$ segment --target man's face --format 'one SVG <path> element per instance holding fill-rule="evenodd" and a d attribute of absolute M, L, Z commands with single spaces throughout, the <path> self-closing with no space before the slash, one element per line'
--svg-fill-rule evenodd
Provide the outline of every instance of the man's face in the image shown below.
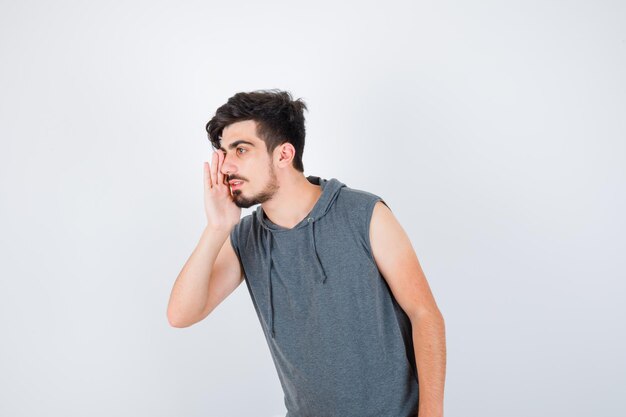
<path fill-rule="evenodd" d="M 230 183 L 234 180 L 242 181 L 241 185 L 231 185 L 231 192 L 234 202 L 238 207 L 245 208 L 270 200 L 279 188 L 272 163 L 272 159 L 268 152 L 264 141 L 256 135 L 256 122 L 252 120 L 247 120 L 234 123 L 225 127 L 222 132 L 221 149 L 225 156 L 221 169 L 222 174 L 226 175 L 226 180 Z"/>

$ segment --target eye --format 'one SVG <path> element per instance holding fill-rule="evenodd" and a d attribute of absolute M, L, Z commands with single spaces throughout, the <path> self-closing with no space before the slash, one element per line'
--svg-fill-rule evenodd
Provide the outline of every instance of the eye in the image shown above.
<path fill-rule="evenodd" d="M 248 151 L 244 148 L 240 147 L 236 149 L 238 150 L 237 151 L 241 150 L 246 151 Z"/>

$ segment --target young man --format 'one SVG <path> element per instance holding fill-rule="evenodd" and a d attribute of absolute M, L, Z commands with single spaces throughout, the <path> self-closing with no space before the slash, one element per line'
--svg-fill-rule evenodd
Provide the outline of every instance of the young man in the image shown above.
<path fill-rule="evenodd" d="M 335 178 L 328 180 L 315 176 L 304 176 L 302 157 L 305 139 L 304 115 L 305 103 L 300 99 L 294 101 L 289 93 L 277 90 L 261 90 L 236 94 L 220 107 L 207 125 L 207 132 L 214 148 L 211 165 L 204 163 L 204 197 L 207 225 L 197 246 L 183 267 L 173 287 L 167 313 L 171 326 L 187 327 L 203 319 L 241 283 L 245 281 L 272 355 L 284 393 L 288 417 L 410 417 L 443 417 L 443 397 L 446 359 L 444 322 L 408 237 L 382 198 L 369 192 L 351 188 Z M 241 218 L 241 209 L 258 204 L 253 213 Z"/>

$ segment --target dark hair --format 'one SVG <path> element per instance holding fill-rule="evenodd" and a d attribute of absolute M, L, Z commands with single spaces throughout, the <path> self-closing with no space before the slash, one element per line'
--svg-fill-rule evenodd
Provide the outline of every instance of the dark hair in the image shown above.
<path fill-rule="evenodd" d="M 303 110 L 308 110 L 305 102 L 300 98 L 294 101 L 290 93 L 276 89 L 258 90 L 250 92 L 240 92 L 229 98 L 227 103 L 218 108 L 214 116 L 206 125 L 206 130 L 210 141 L 215 149 L 219 149 L 221 145 L 221 136 L 224 128 L 233 123 L 246 120 L 254 120 L 257 124 L 257 135 L 265 142 L 268 153 L 272 152 L 277 146 L 287 142 L 292 144 L 295 149 L 295 155 L 293 161 L 294 168 L 300 172 L 304 172 L 302 157 L 305 141 L 305 130 Z"/>

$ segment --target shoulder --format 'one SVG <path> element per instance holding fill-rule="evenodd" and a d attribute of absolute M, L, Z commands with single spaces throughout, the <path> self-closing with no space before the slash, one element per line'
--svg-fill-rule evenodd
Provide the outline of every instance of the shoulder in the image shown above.
<path fill-rule="evenodd" d="M 370 238 L 370 231 L 374 213 L 378 211 L 379 206 L 388 206 L 386 202 L 382 196 L 373 192 L 360 189 L 346 187 L 341 188 L 341 192 L 336 202 L 338 213 L 343 223 L 349 225 L 351 229 L 357 231 L 356 236 L 364 249 L 372 261 L 375 262 L 372 253 Z"/>
<path fill-rule="evenodd" d="M 342 188 L 336 203 L 337 209 L 341 212 L 343 219 L 359 230 L 366 238 L 369 234 L 369 229 L 373 214 L 376 207 L 384 205 L 389 207 L 384 198 L 380 195 L 373 192 L 346 186 Z"/>
<path fill-rule="evenodd" d="M 239 247 L 240 242 L 246 242 L 248 238 L 253 227 L 253 222 L 256 221 L 255 215 L 254 211 L 241 218 L 239 222 L 234 226 L 230 233 L 230 238 L 232 245 L 235 250 Z"/>
<path fill-rule="evenodd" d="M 365 217 L 365 220 L 369 221 L 375 206 L 380 202 L 378 205 L 384 204 L 385 206 L 389 207 L 387 203 L 382 196 L 370 191 L 348 187 L 342 187 L 338 202 L 341 206 L 350 210 L 354 213 Z"/>

